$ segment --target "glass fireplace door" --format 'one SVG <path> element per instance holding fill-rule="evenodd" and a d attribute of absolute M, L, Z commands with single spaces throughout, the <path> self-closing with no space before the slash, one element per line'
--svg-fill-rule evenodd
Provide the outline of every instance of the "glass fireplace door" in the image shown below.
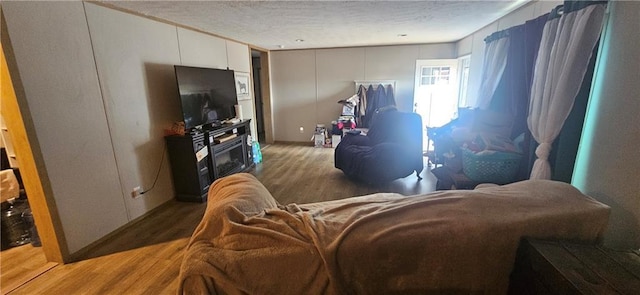
<path fill-rule="evenodd" d="M 245 149 L 247 145 L 243 144 L 244 137 L 239 137 L 233 140 L 212 146 L 213 152 L 211 156 L 212 162 L 212 167 L 214 179 L 226 176 L 244 170 L 246 167 Z"/>

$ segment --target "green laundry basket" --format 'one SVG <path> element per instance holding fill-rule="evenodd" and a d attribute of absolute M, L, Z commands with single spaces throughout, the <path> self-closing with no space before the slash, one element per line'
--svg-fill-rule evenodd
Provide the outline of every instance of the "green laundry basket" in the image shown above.
<path fill-rule="evenodd" d="M 506 152 L 486 150 L 478 153 L 476 153 L 466 148 L 462 148 L 463 155 L 462 159 L 463 165 L 463 173 L 469 178 L 477 182 L 483 182 L 501 184 L 513 182 L 517 173 L 522 155 L 517 153 Z"/>

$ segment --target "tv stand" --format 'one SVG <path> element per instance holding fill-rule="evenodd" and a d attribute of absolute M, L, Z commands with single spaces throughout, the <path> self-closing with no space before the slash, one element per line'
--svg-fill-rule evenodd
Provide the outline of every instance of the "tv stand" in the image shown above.
<path fill-rule="evenodd" d="M 250 120 L 243 120 L 234 124 L 224 124 L 212 127 L 210 129 L 183 135 L 171 135 L 165 137 L 167 144 L 176 197 L 179 201 L 202 202 L 207 201 L 207 195 L 210 184 L 217 179 L 235 173 L 247 171 L 254 166 L 253 161 L 252 149 L 249 145 L 248 138 L 250 134 Z"/>
<path fill-rule="evenodd" d="M 210 130 L 220 127 L 223 125 L 223 121 L 217 120 L 216 121 L 211 123 L 207 125 L 209 127 L 205 128 L 207 131 Z"/>
<path fill-rule="evenodd" d="M 236 118 L 232 118 L 232 119 L 225 120 L 221 123 L 226 124 L 237 124 L 241 122 L 241 120 Z"/>

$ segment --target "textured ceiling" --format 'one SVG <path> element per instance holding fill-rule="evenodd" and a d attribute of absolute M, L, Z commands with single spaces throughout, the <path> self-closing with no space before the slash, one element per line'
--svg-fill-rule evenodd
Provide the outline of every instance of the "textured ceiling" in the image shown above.
<path fill-rule="evenodd" d="M 445 1 L 438 1 L 100 1 L 109 6 L 196 29 L 234 40 L 271 50 L 286 49 L 318 48 L 405 44 L 450 42 L 459 40 L 528 2 L 528 0 L 502 1 Z M 305 40 L 298 43 L 297 39 Z"/>

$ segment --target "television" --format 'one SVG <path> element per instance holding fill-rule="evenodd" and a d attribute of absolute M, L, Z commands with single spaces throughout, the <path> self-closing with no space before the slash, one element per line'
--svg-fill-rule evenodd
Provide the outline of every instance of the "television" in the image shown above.
<path fill-rule="evenodd" d="M 222 122 L 236 117 L 235 106 L 237 103 L 237 97 L 235 84 L 234 71 L 218 69 L 175 65 L 174 67 L 185 127 L 187 129 L 209 124 L 218 125 Z"/>

